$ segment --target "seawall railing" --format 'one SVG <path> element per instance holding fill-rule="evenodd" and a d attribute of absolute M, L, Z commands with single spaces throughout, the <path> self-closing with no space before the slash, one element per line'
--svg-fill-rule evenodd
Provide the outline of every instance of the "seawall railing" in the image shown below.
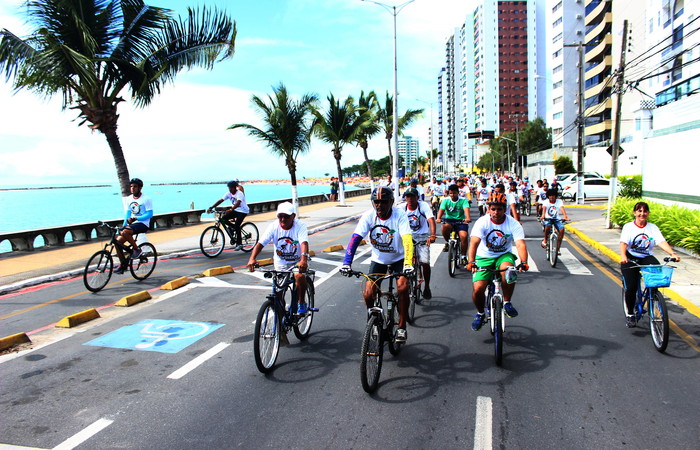
<path fill-rule="evenodd" d="M 61 226 L 27 230 L 7 233 L 0 233 L 0 244 L 7 239 L 11 244 L 12 252 L 33 251 L 37 249 L 63 246 L 72 242 L 81 243 L 109 237 L 109 230 L 98 226 L 98 222 L 89 222 Z M 151 232 L 170 228 L 197 224 L 201 222 L 201 216 L 207 211 L 204 209 L 194 209 L 153 215 Z M 249 203 L 250 215 L 259 214 L 276 210 L 279 204 L 285 202 L 291 202 L 291 197 L 261 202 Z M 300 206 L 326 202 L 329 198 L 324 194 L 299 197 Z M 370 189 L 358 189 L 345 192 L 346 198 L 350 198 L 370 194 Z M 104 221 L 112 225 L 121 225 L 123 218 Z M 37 240 L 40 236 L 43 240 L 43 245 L 36 245 Z"/>

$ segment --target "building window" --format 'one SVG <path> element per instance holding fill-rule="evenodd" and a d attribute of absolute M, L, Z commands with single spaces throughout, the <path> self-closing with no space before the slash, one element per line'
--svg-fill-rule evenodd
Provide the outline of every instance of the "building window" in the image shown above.
<path fill-rule="evenodd" d="M 552 8 L 552 12 L 556 12 L 558 10 L 562 7 L 562 1 L 560 1 Z"/>
<path fill-rule="evenodd" d="M 562 50 L 560 49 L 556 51 L 553 54 L 553 58 L 556 58 L 560 56 L 562 52 Z"/>
<path fill-rule="evenodd" d="M 553 70 L 553 74 L 555 74 L 562 71 L 563 69 L 563 65 L 560 65 L 556 67 Z"/>
<path fill-rule="evenodd" d="M 555 43 L 562 39 L 563 37 L 562 33 L 558 33 L 553 39 L 552 42 Z"/>
<path fill-rule="evenodd" d="M 553 134 L 556 135 L 558 135 L 562 133 L 563 129 L 561 128 L 557 128 L 553 130 Z"/>
<path fill-rule="evenodd" d="M 557 104 L 562 102 L 563 98 L 562 96 L 558 97 L 553 99 L 553 104 Z"/>
<path fill-rule="evenodd" d="M 552 26 L 553 28 L 556 27 L 562 23 L 563 19 L 561 17 L 559 18 L 554 22 Z"/>
<path fill-rule="evenodd" d="M 556 120 L 561 118 L 563 114 L 562 112 L 558 112 L 553 115 L 553 119 Z"/>
<path fill-rule="evenodd" d="M 559 82 L 555 82 L 552 87 L 553 89 L 557 89 L 561 87 L 562 87 L 563 82 L 561 81 L 557 81 Z"/>

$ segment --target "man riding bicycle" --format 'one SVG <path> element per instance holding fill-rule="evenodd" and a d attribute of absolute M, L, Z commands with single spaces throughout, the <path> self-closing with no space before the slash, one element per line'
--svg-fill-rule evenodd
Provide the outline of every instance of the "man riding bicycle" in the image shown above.
<path fill-rule="evenodd" d="M 280 203 L 277 209 L 278 222 L 271 223 L 265 231 L 253 249 L 247 265 L 248 269 L 252 272 L 257 264 L 257 257 L 265 245 L 271 243 L 275 246 L 274 259 L 274 266 L 276 271 L 286 271 L 298 266 L 299 272 L 294 274 L 297 291 L 298 306 L 297 312 L 300 316 L 309 312 L 305 299 L 307 284 L 305 274 L 308 268 L 309 247 L 307 226 L 304 222 L 297 220 L 293 205 L 289 202 Z"/>
<path fill-rule="evenodd" d="M 242 250 L 241 224 L 249 212 L 249 208 L 246 202 L 245 194 L 238 189 L 239 183 L 236 181 L 229 181 L 227 184 L 229 191 L 220 199 L 215 202 L 211 207 L 207 209 L 207 213 L 211 213 L 218 205 L 225 201 L 230 200 L 232 207 L 221 219 L 223 224 L 229 224 L 234 230 L 236 234 L 236 240 L 234 250 Z"/>
<path fill-rule="evenodd" d="M 141 251 L 134 239 L 134 234 L 146 233 L 149 229 L 150 225 L 150 221 L 153 216 L 152 199 L 146 195 L 142 193 L 143 181 L 137 177 L 130 180 L 130 188 L 131 194 L 126 201 L 126 215 L 123 224 L 124 228 L 120 231 L 120 235 L 116 238 L 118 242 L 122 243 L 127 242 L 132 246 L 133 250 L 131 258 L 137 258 L 141 255 Z M 122 249 L 118 246 L 116 246 L 117 255 L 120 261 L 120 267 L 114 271 L 115 275 L 124 273 L 127 264 Z"/>
<path fill-rule="evenodd" d="M 459 187 L 455 184 L 451 184 L 448 190 L 449 196 L 442 201 L 437 218 L 437 223 L 443 223 L 442 228 L 442 234 L 446 242 L 449 242 L 450 236 L 453 231 L 457 232 L 460 242 L 461 265 L 466 265 L 466 256 L 468 244 L 468 223 L 471 221 L 468 200 L 463 198 L 459 198 Z M 446 243 L 443 251 L 447 252 L 450 244 Z"/>
<path fill-rule="evenodd" d="M 376 280 L 386 273 L 390 268 L 393 273 L 411 274 L 413 270 L 411 263 L 413 256 L 413 237 L 408 218 L 404 209 L 393 206 L 394 200 L 394 193 L 390 188 L 382 186 L 377 188 L 372 192 L 371 197 L 373 208 L 365 213 L 360 219 L 348 244 L 343 265 L 339 271 L 344 275 L 349 275 L 356 250 L 363 238 L 368 235 L 372 250 L 371 262 L 369 272 L 372 280 Z M 406 325 L 409 303 L 408 294 L 409 282 L 405 275 L 397 278 L 397 284 L 399 311 L 399 321 L 396 337 L 396 342 L 405 342 L 407 338 Z M 374 298 L 379 288 L 375 282 L 367 282 L 362 296 L 368 309 L 374 306 Z"/>
<path fill-rule="evenodd" d="M 516 220 L 505 213 L 507 202 L 504 194 L 493 192 L 488 200 L 488 215 L 484 216 L 477 220 L 472 229 L 469 250 L 469 262 L 466 268 L 473 273 L 473 282 L 472 299 L 477 311 L 472 324 L 472 329 L 477 332 L 487 320 L 484 312 L 485 292 L 494 274 L 487 271 L 478 271 L 479 268 L 485 268 L 502 270 L 510 266 L 515 266 L 516 256 L 511 251 L 514 243 L 521 261 L 519 271 L 528 271 L 528 254 L 524 238 L 524 231 L 522 225 Z M 504 303 L 505 313 L 510 317 L 515 317 L 519 314 L 511 302 L 515 286 L 506 282 L 506 273 L 502 272 Z"/>
<path fill-rule="evenodd" d="M 557 230 L 558 236 L 557 253 L 558 255 L 565 232 L 565 228 L 563 222 L 559 217 L 560 213 L 563 217 L 563 220 L 569 220 L 561 199 L 558 199 L 558 191 L 555 189 L 549 189 L 546 193 L 547 199 L 542 204 L 542 214 L 539 219 L 543 222 L 544 228 L 544 237 L 541 244 L 543 248 L 546 248 L 546 242 L 547 236 L 553 225 Z"/>
<path fill-rule="evenodd" d="M 430 244 L 436 241 L 436 222 L 431 209 L 427 203 L 419 200 L 420 193 L 413 187 L 409 187 L 404 193 L 405 202 L 405 209 L 413 235 L 413 238 L 416 243 L 414 250 L 418 261 L 420 262 L 425 284 L 423 291 L 423 297 L 428 300 L 432 298 L 430 286 L 431 273 L 430 260 Z"/>

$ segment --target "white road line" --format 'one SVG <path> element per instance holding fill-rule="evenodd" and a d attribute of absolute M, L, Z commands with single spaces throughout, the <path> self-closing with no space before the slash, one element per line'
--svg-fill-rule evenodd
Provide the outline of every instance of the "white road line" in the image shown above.
<path fill-rule="evenodd" d="M 230 344 L 222 342 L 218 344 L 206 352 L 191 361 L 179 369 L 167 376 L 168 379 L 180 379 L 188 373 L 229 346 Z"/>
<path fill-rule="evenodd" d="M 566 266 L 568 271 L 572 274 L 577 275 L 586 275 L 593 276 L 592 272 L 586 267 L 566 248 L 560 248 L 561 254 L 558 259 Z"/>
<path fill-rule="evenodd" d="M 316 256 L 312 256 L 314 257 L 311 257 L 311 262 L 314 263 L 319 263 L 336 266 L 341 266 L 342 264 L 342 260 L 333 260 L 322 258 Z"/>
<path fill-rule="evenodd" d="M 54 448 L 54 450 L 67 450 L 75 448 L 111 424 L 114 420 L 103 419 L 99 419 L 88 427 L 71 437 Z"/>
<path fill-rule="evenodd" d="M 230 287 L 232 284 L 220 279 L 216 277 L 202 277 L 195 280 L 200 284 L 204 285 L 208 287 Z"/>
<path fill-rule="evenodd" d="M 433 243 L 430 247 L 430 266 L 433 267 L 435 266 L 437 260 L 442 252 L 442 245 L 440 245 Z"/>
<path fill-rule="evenodd" d="M 540 272 L 535 261 L 535 257 L 532 253 L 528 252 L 528 262 L 529 268 L 528 272 Z M 511 251 L 514 255 L 518 255 L 517 249 L 514 245 L 511 249 Z M 516 260 L 516 266 L 520 264 L 521 261 L 518 257 Z"/>
<path fill-rule="evenodd" d="M 489 397 L 477 396 L 476 411 L 476 417 L 474 439 L 474 450 L 488 450 L 492 449 L 493 442 L 492 435 L 492 399 Z"/>

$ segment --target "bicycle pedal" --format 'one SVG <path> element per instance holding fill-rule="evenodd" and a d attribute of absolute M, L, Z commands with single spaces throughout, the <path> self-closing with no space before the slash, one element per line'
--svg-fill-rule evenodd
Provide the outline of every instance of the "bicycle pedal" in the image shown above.
<path fill-rule="evenodd" d="M 317 308 L 308 308 L 308 311 L 311 312 L 317 312 L 320 310 Z"/>

